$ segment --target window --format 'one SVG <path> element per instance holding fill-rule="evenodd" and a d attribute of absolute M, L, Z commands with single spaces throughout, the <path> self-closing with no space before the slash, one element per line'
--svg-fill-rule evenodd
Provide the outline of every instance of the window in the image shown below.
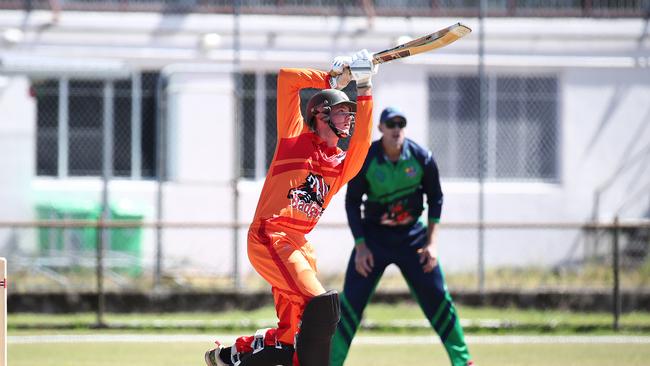
<path fill-rule="evenodd" d="M 484 136 L 485 145 L 486 178 L 504 180 L 556 180 L 558 176 L 558 92 L 557 77 L 551 76 L 490 75 L 488 79 L 488 119 Z M 436 76 L 429 77 L 429 95 L 430 143 L 440 165 L 441 175 L 448 178 L 473 179 L 479 176 L 479 80 L 477 76 Z"/>
<path fill-rule="evenodd" d="M 88 80 L 60 78 L 56 79 L 34 80 L 32 86 L 37 106 L 37 175 L 62 177 L 77 176 L 101 176 L 103 171 L 103 154 L 104 138 L 112 139 L 112 176 L 138 178 L 155 176 L 155 155 L 156 135 L 155 120 L 156 112 L 155 89 L 158 73 L 145 73 L 133 79 L 115 80 Z M 112 127 L 111 133 L 105 133 L 105 123 Z M 134 91 L 133 84 L 140 86 Z"/>
<path fill-rule="evenodd" d="M 275 151 L 277 137 L 276 132 L 276 101 L 277 73 L 244 73 L 241 78 L 241 88 L 242 92 L 239 107 L 242 130 L 240 132 L 240 160 L 241 176 L 245 178 L 256 179 L 264 177 Z"/>
<path fill-rule="evenodd" d="M 277 140 L 276 126 L 277 86 L 277 73 L 242 73 L 240 90 L 242 91 L 239 107 L 240 124 L 241 128 L 240 133 L 240 173 L 243 178 L 254 179 L 263 179 L 269 167 L 275 151 Z M 304 117 L 307 102 L 318 90 L 314 89 L 302 89 L 301 94 L 301 111 Z M 352 100 L 356 100 L 356 86 L 352 83 L 343 90 Z M 338 145 L 343 149 L 347 148 L 348 139 L 342 139 Z"/>

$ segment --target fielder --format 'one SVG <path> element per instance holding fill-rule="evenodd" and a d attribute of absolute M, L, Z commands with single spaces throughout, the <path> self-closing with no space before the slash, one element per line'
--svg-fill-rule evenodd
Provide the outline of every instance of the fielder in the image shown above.
<path fill-rule="evenodd" d="M 440 218 L 443 198 L 437 166 L 431 152 L 405 137 L 406 117 L 398 109 L 388 107 L 381 113 L 379 126 L 382 136 L 380 140 L 373 142 L 361 171 L 348 185 L 346 197 L 346 208 L 349 225 L 355 240 L 355 247 L 352 252 L 346 274 L 343 292 L 340 297 L 341 305 L 341 319 L 332 342 L 330 366 L 341 366 L 347 356 L 350 345 L 362 318 L 363 311 L 383 274 L 386 267 L 393 262 L 398 266 L 431 325 L 440 337 L 453 366 L 472 365 L 461 326 L 438 261 L 435 227 Z M 423 195 L 427 196 L 428 212 L 428 226 L 418 220 L 423 211 Z"/>
<path fill-rule="evenodd" d="M 278 76 L 277 97 L 277 145 L 248 235 L 248 256 L 254 268 L 271 285 L 278 319 L 277 328 L 260 330 L 254 335 L 241 337 L 229 348 L 217 343 L 217 347 L 204 353 L 207 366 L 259 366 L 282 365 L 325 366 L 329 364 L 330 343 L 340 316 L 338 292 L 325 290 L 317 278 L 314 250 L 305 237 L 315 226 L 334 194 L 357 174 L 363 163 L 371 141 L 372 108 L 371 77 L 377 71 L 367 50 L 363 50 L 349 57 L 337 57 L 332 64 L 332 74 L 309 69 L 281 69 Z M 309 101 L 304 119 L 300 112 L 300 91 L 304 88 L 326 89 L 315 94 Z M 339 90 L 345 87 L 351 79 L 356 81 L 358 97 L 356 103 L 349 100 L 346 94 Z M 336 147 L 339 139 L 349 137 L 356 120 L 356 127 L 346 152 Z"/>

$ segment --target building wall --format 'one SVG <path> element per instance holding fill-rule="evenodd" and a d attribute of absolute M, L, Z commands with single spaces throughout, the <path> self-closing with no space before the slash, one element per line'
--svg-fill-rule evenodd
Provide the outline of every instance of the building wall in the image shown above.
<path fill-rule="evenodd" d="M 11 221 L 31 216 L 31 196 L 29 188 L 30 183 L 33 178 L 32 172 L 35 164 L 35 126 L 31 123 L 26 123 L 35 119 L 35 105 L 28 99 L 29 89 L 29 81 L 24 77 L 5 77 L 0 74 L 0 190 L 0 221 Z M 2 243 L 13 243 L 15 238 L 12 232 L 5 230 L 0 230 L 0 248 Z"/>
<path fill-rule="evenodd" d="M 95 178 L 52 179 L 35 176 L 35 101 L 28 95 L 29 77 L 68 74 L 76 75 L 158 69 L 168 73 L 169 168 L 170 180 L 163 185 L 163 219 L 171 221 L 231 222 L 233 215 L 234 196 L 232 185 L 235 135 L 234 88 L 228 69 L 235 56 L 232 50 L 233 19 L 229 16 L 215 15 L 176 16 L 156 14 L 64 13 L 58 26 L 40 27 L 50 16 L 45 12 L 24 12 L 0 11 L 0 30 L 23 28 L 23 40 L 15 44 L 4 39 L 1 72 L 5 74 L 0 85 L 0 164 L 1 168 L 0 191 L 2 220 L 28 220 L 34 218 L 33 203 L 44 197 L 64 194 L 98 201 L 102 184 Z M 493 222 L 580 222 L 596 217 L 607 221 L 618 213 L 626 217 L 647 216 L 648 201 L 650 125 L 650 83 L 648 38 L 639 19 L 512 19 L 489 19 L 486 26 L 487 72 L 558 74 L 560 86 L 560 175 L 557 182 L 486 182 L 485 187 L 485 220 Z M 393 45 L 400 36 L 424 34 L 458 20 L 454 19 L 376 19 L 373 28 L 362 18 L 243 16 L 240 20 L 242 49 L 238 56 L 243 70 L 275 71 L 282 66 L 326 68 L 331 57 L 365 48 L 378 51 Z M 408 136 L 423 144 L 428 145 L 427 75 L 433 72 L 477 72 L 477 33 L 441 51 L 383 65 L 374 80 L 375 120 L 383 106 L 397 105 L 409 116 Z M 163 233 L 167 267 L 201 268 L 224 274 L 232 270 L 232 229 L 169 229 Z M 540 253 L 549 264 L 565 258 L 578 232 L 543 230 L 536 232 L 488 231 L 486 238 L 487 263 L 538 264 Z M 442 222 L 475 222 L 478 218 L 478 184 L 474 181 L 442 180 L 446 197 Z M 319 267 L 326 272 L 340 271 L 353 243 L 345 226 L 320 228 L 309 235 L 319 250 Z M 449 230 L 440 233 L 441 255 L 448 270 L 475 268 L 477 233 L 473 230 Z M 157 187 L 154 181 L 114 180 L 110 185 L 111 200 L 130 202 L 152 220 L 156 219 Z M 254 213 L 262 181 L 239 181 L 239 220 L 246 222 Z M 345 224 L 342 192 L 334 199 L 321 221 L 330 225 Z M 155 243 L 153 230 L 145 231 L 145 256 L 152 265 Z M 245 253 L 246 232 L 239 232 L 240 268 L 250 271 Z M 466 23 L 478 30 L 476 19 L 465 19 Z M 601 190 L 599 206 L 595 208 L 594 197 Z M 220 34 L 206 39 L 208 33 Z"/>

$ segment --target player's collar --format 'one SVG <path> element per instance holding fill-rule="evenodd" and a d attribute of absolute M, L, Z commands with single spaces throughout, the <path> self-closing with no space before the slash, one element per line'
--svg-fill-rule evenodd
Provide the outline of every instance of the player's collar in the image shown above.
<path fill-rule="evenodd" d="M 407 160 L 411 158 L 410 146 L 410 142 L 406 137 L 402 146 L 402 147 L 398 161 L 400 161 Z M 383 148 L 383 145 L 380 138 L 378 141 L 380 152 L 380 156 L 383 161 L 381 162 L 389 162 L 391 161 L 387 156 Z"/>
<path fill-rule="evenodd" d="M 319 136 L 314 132 L 312 132 L 312 140 L 315 146 L 318 146 L 322 152 L 324 152 L 326 156 L 331 156 L 340 154 L 343 151 L 336 146 L 332 147 L 328 146 L 327 142 Z"/>

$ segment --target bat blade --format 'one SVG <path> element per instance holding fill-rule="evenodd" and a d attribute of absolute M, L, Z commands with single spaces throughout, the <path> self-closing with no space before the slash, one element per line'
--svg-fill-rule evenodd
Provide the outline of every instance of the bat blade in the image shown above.
<path fill-rule="evenodd" d="M 458 40 L 471 32 L 471 29 L 461 23 L 456 24 L 408 42 L 386 50 L 373 54 L 373 63 L 378 64 L 388 62 L 393 60 L 407 57 L 444 47 Z"/>

